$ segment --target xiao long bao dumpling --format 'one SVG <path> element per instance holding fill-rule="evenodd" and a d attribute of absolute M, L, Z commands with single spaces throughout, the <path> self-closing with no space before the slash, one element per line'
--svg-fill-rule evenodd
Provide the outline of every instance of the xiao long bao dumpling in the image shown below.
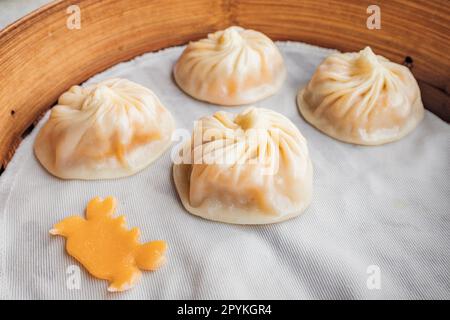
<path fill-rule="evenodd" d="M 321 131 L 332 137 L 345 142 L 364 145 L 378 145 L 401 139 L 415 128 L 424 116 L 424 110 L 418 85 L 410 70 L 406 67 L 392 62 L 381 56 L 376 55 L 368 47 L 357 53 L 344 53 L 332 54 L 322 62 L 306 87 L 299 92 L 297 101 L 301 113 L 306 120 Z"/>
<path fill-rule="evenodd" d="M 277 92 L 286 78 L 286 71 L 282 55 L 271 39 L 259 32 L 252 30 L 247 30 L 234 26 L 224 30 L 209 34 L 207 38 L 196 42 L 191 42 L 184 51 L 174 67 L 174 78 L 181 89 L 196 99 L 216 104 L 229 106 L 252 103 L 265 98 Z"/>
<path fill-rule="evenodd" d="M 103 179 L 123 177 L 131 175 L 143 169 L 161 155 L 171 145 L 171 135 L 174 129 L 174 122 L 172 116 L 152 91 L 140 85 L 124 79 L 110 79 L 85 88 L 74 86 L 60 96 L 58 103 L 52 110 L 49 119 L 38 134 L 34 147 L 37 158 L 46 169 L 55 176 L 65 179 Z"/>
<path fill-rule="evenodd" d="M 271 110 L 250 108 L 236 116 L 223 112 L 217 112 L 212 116 L 203 118 L 196 122 L 192 137 L 174 160 L 173 174 L 176 187 L 183 204 L 190 213 L 211 220 L 237 224 L 265 224 L 283 221 L 298 215 L 304 211 L 311 201 L 313 171 L 306 140 L 295 126 L 284 116 Z"/>

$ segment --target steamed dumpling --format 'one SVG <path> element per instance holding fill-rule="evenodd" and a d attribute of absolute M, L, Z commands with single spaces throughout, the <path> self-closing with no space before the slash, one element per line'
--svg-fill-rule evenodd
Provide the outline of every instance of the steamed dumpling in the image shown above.
<path fill-rule="evenodd" d="M 35 153 L 39 161 L 52 174 L 63 179 L 103 179 L 123 177 L 131 175 L 143 169 L 160 156 L 171 144 L 171 135 L 174 128 L 174 122 L 171 115 L 152 91 L 140 85 L 124 79 L 110 79 L 85 88 L 74 86 L 60 96 L 58 103 L 52 110 L 49 118 L 37 136 L 34 147 Z"/>
<path fill-rule="evenodd" d="M 298 105 L 301 113 L 306 120 L 321 131 L 336 139 L 355 144 L 370 145 L 379 145 L 400 139 L 414 129 L 424 116 L 424 110 L 417 82 L 407 67 L 391 62 L 385 58 L 374 54 L 368 47 L 357 53 L 341 53 L 333 54 L 324 60 L 318 68 L 308 84 L 298 95 Z"/>
<path fill-rule="evenodd" d="M 174 67 L 174 77 L 180 88 L 193 97 L 197 99 L 221 105 L 236 105 L 252 103 L 265 98 L 277 92 L 286 77 L 286 72 L 282 56 L 276 46 L 268 37 L 261 33 L 253 30 L 247 30 L 236 26 L 207 35 L 209 37 L 196 42 L 190 42 Z"/>
<path fill-rule="evenodd" d="M 217 112 L 213 116 L 201 118 L 195 125 L 192 138 L 185 146 L 179 159 L 175 159 L 173 170 L 175 185 L 184 206 L 190 213 L 207 219 L 238 224 L 262 224 L 278 222 L 297 216 L 304 211 L 311 201 L 312 191 L 312 165 L 309 155 L 306 140 L 292 122 L 279 113 L 265 109 L 250 108 L 236 116 L 223 112 Z"/>

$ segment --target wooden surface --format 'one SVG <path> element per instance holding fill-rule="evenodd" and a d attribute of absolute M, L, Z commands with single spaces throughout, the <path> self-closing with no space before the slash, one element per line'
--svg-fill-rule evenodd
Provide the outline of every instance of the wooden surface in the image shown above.
<path fill-rule="evenodd" d="M 242 1 L 234 0 L 77 0 L 60 0 L 42 8 L 3 30 L 0 34 L 0 162 L 4 167 L 11 157 L 22 136 L 29 131 L 36 119 L 54 104 L 60 94 L 72 85 L 81 83 L 93 75 L 115 64 L 146 52 L 181 44 L 203 37 L 208 33 L 235 24 L 261 31 L 276 40 L 294 40 L 346 51 L 356 51 L 369 44 L 377 52 L 400 64 L 408 55 L 412 60 L 412 71 L 420 81 L 425 105 L 445 120 L 450 121 L 449 95 L 450 83 L 450 10 L 447 0 L 422 1 L 400 0 L 379 1 L 253 0 Z M 381 8 L 381 30 L 366 29 L 367 8 L 371 4 L 378 4 Z M 81 10 L 81 30 L 66 28 L 67 15 L 66 10 L 72 4 L 77 4 Z"/>

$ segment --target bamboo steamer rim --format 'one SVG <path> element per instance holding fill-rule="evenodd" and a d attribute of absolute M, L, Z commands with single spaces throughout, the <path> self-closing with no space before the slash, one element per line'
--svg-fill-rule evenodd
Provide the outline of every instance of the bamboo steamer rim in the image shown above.
<path fill-rule="evenodd" d="M 292 40 L 344 51 L 357 51 L 368 45 L 377 53 L 399 63 L 408 62 L 420 85 L 425 106 L 446 121 L 450 121 L 450 58 L 450 8 L 446 0 L 418 1 L 399 0 L 377 1 L 381 11 L 381 30 L 370 30 L 366 27 L 367 9 L 372 1 L 360 0 L 339 1 L 293 0 L 175 0 L 171 1 L 157 0 L 77 0 L 58 0 L 42 7 L 0 31 L 0 163 L 4 169 L 22 139 L 33 127 L 46 110 L 53 106 L 60 94 L 69 88 L 114 65 L 144 53 L 182 44 L 204 37 L 209 33 L 235 24 L 263 32 L 274 40 Z M 74 3 L 81 9 L 81 29 L 68 29 L 66 23 L 69 15 L 65 10 Z"/>

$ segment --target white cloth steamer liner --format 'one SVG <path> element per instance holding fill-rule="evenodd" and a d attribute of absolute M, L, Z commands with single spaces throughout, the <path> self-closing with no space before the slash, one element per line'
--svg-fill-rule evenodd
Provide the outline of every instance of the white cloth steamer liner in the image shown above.
<path fill-rule="evenodd" d="M 413 133 L 398 142 L 376 147 L 355 146 L 337 141 L 319 132 L 303 120 L 295 106 L 298 88 L 305 85 L 322 59 L 333 51 L 300 43 L 278 42 L 289 73 L 280 93 L 253 105 L 276 110 L 291 119 L 308 141 L 308 146 L 314 166 L 314 192 L 312 204 L 300 217 L 278 224 L 263 226 L 239 226 L 207 221 L 187 213 L 180 202 L 172 181 L 170 150 L 146 169 L 136 175 L 125 179 L 94 181 L 62 181 L 48 174 L 39 164 L 31 151 L 37 128 L 22 143 L 0 180 L 0 259 L 0 297 L 23 299 L 192 299 L 204 298 L 216 299 L 387 298 L 450 298 L 450 170 L 450 126 L 429 112 Z M 78 263 L 64 252 L 64 238 L 49 236 L 48 231 L 54 223 L 69 215 L 82 214 L 89 199 L 98 196 L 114 195 L 118 200 L 117 214 L 126 214 L 129 227 L 141 227 L 141 241 L 163 239 L 168 242 L 167 264 L 158 271 L 144 273 L 140 283 L 129 292 L 108 295 L 106 281 L 94 279 L 81 267 L 80 290 L 69 290 L 66 285 L 68 267 Z M 126 63 L 122 63 L 92 78 L 89 84 L 111 77 L 124 77 L 148 87 L 155 92 L 174 117 L 178 128 L 192 129 L 193 121 L 201 116 L 211 114 L 223 108 L 194 100 L 179 90 L 172 79 L 172 67 L 183 48 L 177 47 L 144 55 Z M 381 273 L 381 290 L 370 290 L 367 286 L 367 267 L 377 265 Z M 237 113 L 246 107 L 225 108 Z"/>

